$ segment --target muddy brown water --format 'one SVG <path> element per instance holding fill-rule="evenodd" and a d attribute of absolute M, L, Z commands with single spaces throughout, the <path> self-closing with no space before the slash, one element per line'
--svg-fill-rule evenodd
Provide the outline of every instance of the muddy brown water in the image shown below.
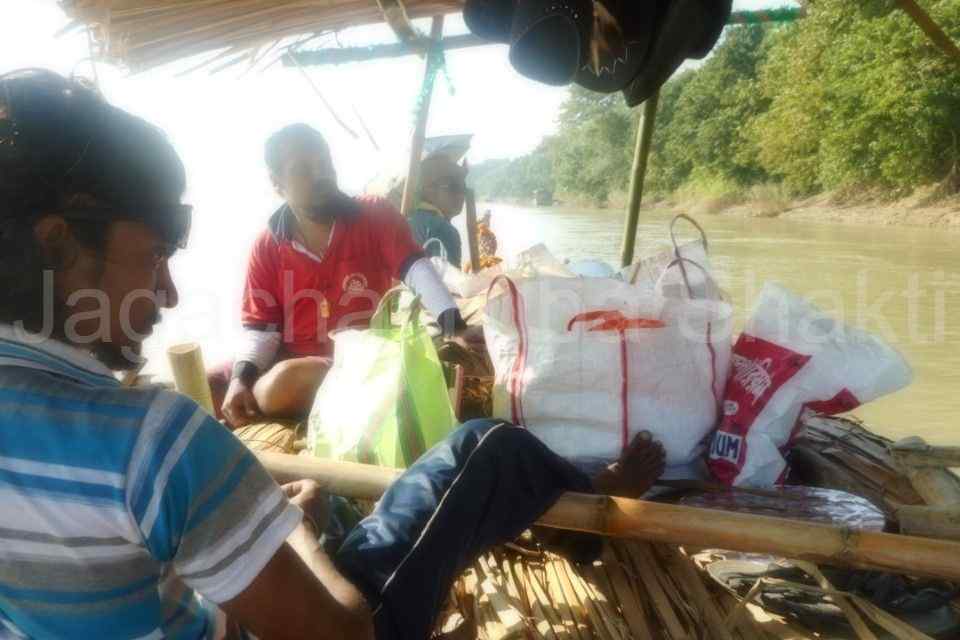
<path fill-rule="evenodd" d="M 960 233 L 920 228 L 861 226 L 708 216 L 697 218 L 709 235 L 712 263 L 721 284 L 733 301 L 741 323 L 765 281 L 771 280 L 813 300 L 822 309 L 852 325 L 880 335 L 902 352 L 914 370 L 914 381 L 906 389 L 863 406 L 853 413 L 876 431 L 894 439 L 918 434 L 932 443 L 959 445 L 960 437 Z M 494 214 L 493 226 L 506 256 L 542 241 L 557 255 L 572 258 L 601 258 L 617 266 L 622 232 L 622 213 L 610 210 L 595 211 L 488 205 Z M 667 243 L 670 213 L 643 211 L 638 236 L 638 254 L 654 252 Z M 683 230 L 683 238 L 696 237 Z"/>

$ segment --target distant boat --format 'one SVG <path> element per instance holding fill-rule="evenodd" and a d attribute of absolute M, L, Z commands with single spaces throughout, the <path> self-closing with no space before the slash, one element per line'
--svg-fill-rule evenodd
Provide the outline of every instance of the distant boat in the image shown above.
<path fill-rule="evenodd" d="M 552 206 L 554 203 L 553 192 L 546 189 L 539 189 L 534 192 L 534 206 Z"/>

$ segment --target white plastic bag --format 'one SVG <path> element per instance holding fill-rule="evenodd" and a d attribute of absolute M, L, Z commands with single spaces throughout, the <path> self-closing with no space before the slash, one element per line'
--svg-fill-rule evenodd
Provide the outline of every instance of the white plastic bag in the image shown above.
<path fill-rule="evenodd" d="M 768 486 L 781 482 L 787 467 L 783 454 L 796 437 L 805 411 L 833 414 L 849 411 L 862 404 L 905 387 L 912 379 L 911 369 L 900 353 L 877 337 L 834 320 L 805 300 L 776 284 L 768 283 L 764 288 L 751 318 L 733 349 L 731 372 L 724 395 L 723 418 L 710 448 L 709 465 L 714 477 L 728 485 Z"/>
<path fill-rule="evenodd" d="M 621 279 L 647 292 L 655 292 L 668 297 L 692 297 L 696 299 L 722 300 L 722 294 L 711 274 L 712 270 L 708 254 L 708 242 L 705 232 L 693 218 L 682 214 L 673 218 L 669 228 L 672 245 L 658 252 L 640 259 L 620 272 Z M 681 244 L 677 239 L 676 226 L 680 221 L 687 221 L 697 229 L 702 238 Z M 681 268 L 675 270 L 668 268 L 679 259 L 684 260 Z M 697 265 L 698 269 L 691 270 L 687 268 L 690 264 Z"/>
<path fill-rule="evenodd" d="M 540 277 L 514 280 L 504 277 L 494 282 L 486 309 L 485 336 L 496 373 L 494 392 L 494 414 L 529 428 L 555 452 L 587 468 L 617 459 L 625 446 L 640 430 L 650 430 L 666 449 L 668 465 L 687 464 L 701 452 L 700 442 L 715 428 L 719 399 L 729 363 L 731 307 L 723 302 L 669 298 L 642 291 L 617 279 Z"/>

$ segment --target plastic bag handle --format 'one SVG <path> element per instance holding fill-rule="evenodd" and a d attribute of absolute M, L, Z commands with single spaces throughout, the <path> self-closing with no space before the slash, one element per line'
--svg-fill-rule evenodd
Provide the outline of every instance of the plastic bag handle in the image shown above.
<path fill-rule="evenodd" d="M 440 248 L 440 252 L 439 257 L 441 257 L 445 262 L 449 263 L 448 253 L 445 246 L 441 240 L 437 236 L 429 239 L 422 245 L 422 249 L 427 253 L 428 248 L 435 243 L 439 244 Z"/>
<path fill-rule="evenodd" d="M 674 248 L 674 253 L 677 258 L 681 258 L 678 241 L 676 235 L 675 228 L 677 223 L 681 220 L 685 220 L 695 227 L 699 231 L 705 252 L 709 254 L 709 245 L 707 235 L 705 231 L 699 223 L 693 218 L 686 214 L 678 214 L 671 221 L 669 230 L 672 244 Z"/>
<path fill-rule="evenodd" d="M 705 254 L 709 254 L 709 246 L 707 236 L 704 230 L 695 219 L 685 214 L 677 214 L 670 223 L 670 235 L 674 250 L 675 257 L 679 260 L 683 258 L 681 254 L 675 230 L 676 225 L 680 220 L 684 220 L 690 223 L 699 231 Z M 683 279 L 692 297 L 692 292 L 689 283 L 686 269 L 682 261 L 679 264 Z"/>
<path fill-rule="evenodd" d="M 655 290 L 660 292 L 662 282 L 668 271 L 675 266 L 680 266 L 685 287 L 686 286 L 690 299 L 694 299 L 693 291 L 691 286 L 685 269 L 682 263 L 689 263 L 698 268 L 704 275 L 708 283 L 718 286 L 715 279 L 711 275 L 702 265 L 688 258 L 678 257 L 673 260 L 664 268 L 663 272 L 655 285 Z"/>
<path fill-rule="evenodd" d="M 399 302 L 399 298 L 405 289 L 402 285 L 389 290 L 381 299 L 375 312 L 370 321 L 370 329 L 388 330 L 394 327 L 392 320 L 392 310 L 394 304 Z M 418 321 L 422 305 L 420 297 L 416 296 L 411 304 L 409 315 L 405 320 L 405 323 L 413 323 Z"/>

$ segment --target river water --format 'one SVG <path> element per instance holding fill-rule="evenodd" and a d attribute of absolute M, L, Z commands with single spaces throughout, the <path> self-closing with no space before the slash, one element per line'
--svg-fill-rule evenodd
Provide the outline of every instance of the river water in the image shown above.
<path fill-rule="evenodd" d="M 764 282 L 775 280 L 850 324 L 881 335 L 903 353 L 914 369 L 915 379 L 910 387 L 855 411 L 873 429 L 892 438 L 919 435 L 938 444 L 960 444 L 957 417 L 960 394 L 960 233 L 914 228 L 801 223 L 776 220 L 709 216 L 698 219 L 709 236 L 712 263 L 718 278 L 734 304 L 741 322 Z M 225 216 L 197 218 L 190 249 L 173 260 L 174 274 L 180 284 L 180 306 L 169 312 L 145 350 L 151 361 L 148 371 L 168 376 L 164 347 L 190 339 L 201 343 L 208 364 L 229 358 L 238 337 L 239 300 L 248 248 L 269 214 L 269 193 L 257 193 L 257 207 L 239 199 L 234 208 L 220 206 L 220 211 L 230 212 L 230 224 L 224 224 Z M 542 241 L 560 258 L 598 258 L 618 265 L 623 215 L 617 210 L 543 209 L 491 204 L 493 227 L 499 238 L 501 255 L 510 256 Z M 667 245 L 670 213 L 644 210 L 641 215 L 637 251 L 641 256 Z M 262 211 L 264 215 L 232 215 L 234 211 Z"/>
<path fill-rule="evenodd" d="M 934 443 L 960 445 L 960 316 L 960 233 L 918 228 L 801 223 L 777 220 L 708 216 L 697 219 L 709 235 L 711 262 L 721 285 L 730 297 L 742 324 L 764 282 L 775 281 L 815 302 L 823 310 L 853 326 L 875 333 L 900 350 L 914 369 L 914 381 L 907 389 L 860 407 L 855 413 L 874 430 L 894 439 L 917 434 Z M 585 211 L 492 205 L 493 226 L 505 256 L 543 241 L 556 255 L 573 259 L 598 258 L 619 265 L 623 216 L 616 210 Z M 643 211 L 638 234 L 637 255 L 649 254 L 669 244 L 670 213 Z M 684 230 L 683 237 L 692 239 L 697 236 Z"/>

